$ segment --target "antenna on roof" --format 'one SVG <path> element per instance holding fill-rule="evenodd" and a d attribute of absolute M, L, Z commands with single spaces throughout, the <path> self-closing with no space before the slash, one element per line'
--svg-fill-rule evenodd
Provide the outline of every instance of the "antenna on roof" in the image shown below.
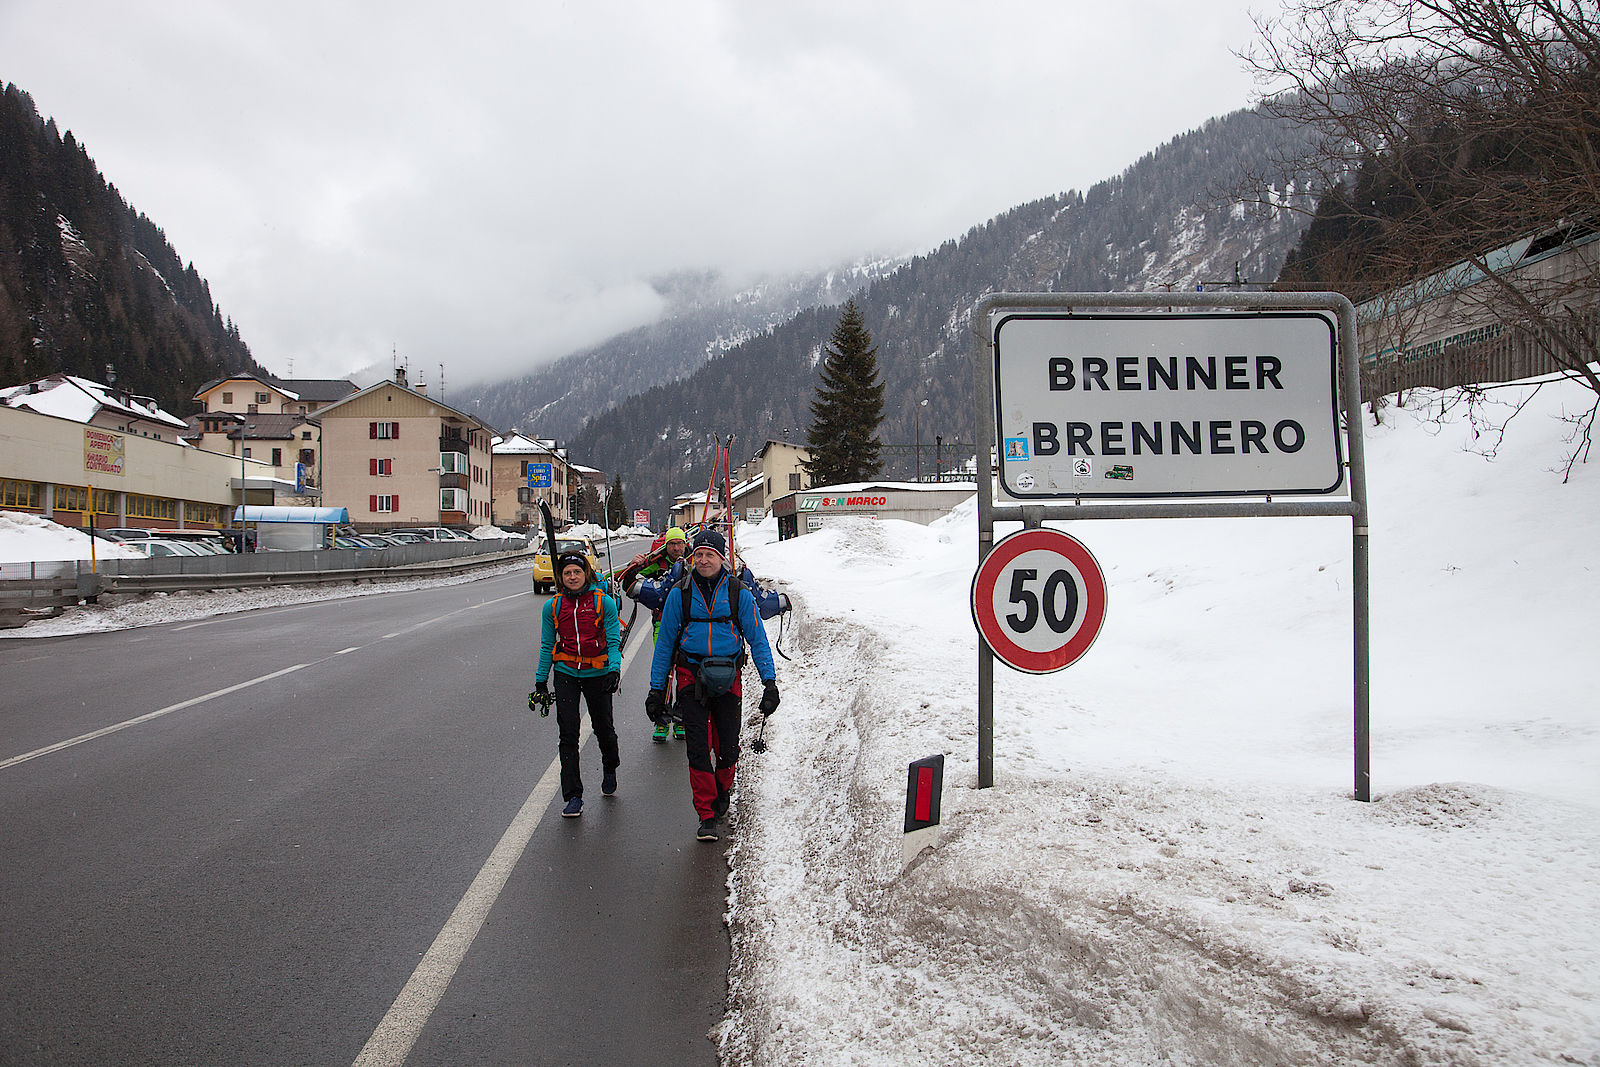
<path fill-rule="evenodd" d="M 442 402 L 444 401 L 445 387 L 445 382 L 444 365 L 442 362 L 438 364 L 439 369 L 438 390 L 438 399 Z"/>

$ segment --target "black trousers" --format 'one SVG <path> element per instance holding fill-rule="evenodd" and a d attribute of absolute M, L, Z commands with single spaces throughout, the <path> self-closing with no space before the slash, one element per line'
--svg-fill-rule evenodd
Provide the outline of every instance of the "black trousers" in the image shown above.
<path fill-rule="evenodd" d="M 620 763 L 618 737 L 614 726 L 612 694 L 608 691 L 603 677 L 577 677 L 557 669 L 552 672 L 554 680 L 553 688 L 559 734 L 558 749 L 561 767 L 561 784 L 563 801 L 584 795 L 579 766 L 579 741 L 581 718 L 579 699 L 581 695 L 589 710 L 590 718 L 601 755 L 603 772 L 614 770 Z"/>

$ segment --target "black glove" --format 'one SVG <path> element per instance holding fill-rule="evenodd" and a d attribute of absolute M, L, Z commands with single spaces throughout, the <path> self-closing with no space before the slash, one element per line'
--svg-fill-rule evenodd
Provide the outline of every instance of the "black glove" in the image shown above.
<path fill-rule="evenodd" d="M 645 707 L 647 716 L 652 723 L 659 724 L 667 721 L 667 710 L 664 691 L 657 689 L 651 689 L 646 696 Z"/>
<path fill-rule="evenodd" d="M 620 674 L 616 671 L 610 671 L 600 677 L 605 691 L 605 692 L 614 694 L 620 689 Z"/>
<path fill-rule="evenodd" d="M 763 716 L 770 716 L 779 705 L 780 701 L 779 691 L 775 680 L 765 682 L 764 691 L 758 706 Z"/>
<path fill-rule="evenodd" d="M 541 717 L 547 717 L 549 712 L 552 701 L 547 682 L 539 681 L 536 685 L 535 692 L 529 694 L 528 703 L 530 710 L 538 711 Z"/>

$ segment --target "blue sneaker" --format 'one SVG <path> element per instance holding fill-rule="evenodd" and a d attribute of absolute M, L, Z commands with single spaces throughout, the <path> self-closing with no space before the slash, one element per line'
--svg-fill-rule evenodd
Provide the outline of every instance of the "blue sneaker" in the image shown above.
<path fill-rule="evenodd" d="M 605 772 L 602 782 L 602 793 L 606 796 L 611 796 L 615 795 L 617 788 L 617 779 L 615 770 Z"/>
<path fill-rule="evenodd" d="M 562 812 L 563 817 L 571 818 L 580 816 L 582 812 L 583 801 L 581 796 L 575 796 L 568 800 Z"/>

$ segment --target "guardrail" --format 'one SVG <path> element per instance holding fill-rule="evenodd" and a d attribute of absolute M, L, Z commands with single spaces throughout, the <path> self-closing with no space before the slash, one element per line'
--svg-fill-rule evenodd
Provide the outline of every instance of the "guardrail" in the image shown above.
<path fill-rule="evenodd" d="M 304 585 L 358 584 L 461 573 L 530 555 L 526 542 L 519 539 L 398 546 L 390 549 L 371 549 L 249 553 L 241 555 L 101 560 L 92 569 L 89 561 L 0 564 L 0 628 L 15 628 L 32 619 L 57 616 L 63 608 L 107 594 L 131 594 Z"/>

